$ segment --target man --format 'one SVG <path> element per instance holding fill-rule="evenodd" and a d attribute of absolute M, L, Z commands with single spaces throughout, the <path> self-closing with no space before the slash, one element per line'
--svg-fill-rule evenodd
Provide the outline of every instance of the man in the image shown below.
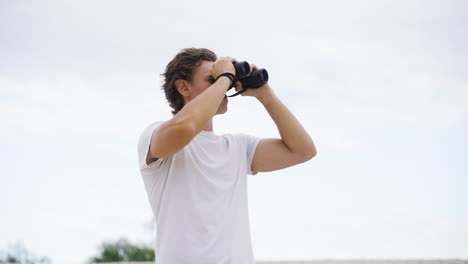
<path fill-rule="evenodd" d="M 227 112 L 228 99 L 225 94 L 231 83 L 231 78 L 224 75 L 235 74 L 234 59 L 227 57 L 217 58 L 213 52 L 207 49 L 188 48 L 181 51 L 165 68 L 163 89 L 174 115 L 170 120 L 154 122 L 144 129 L 138 141 L 139 166 L 149 201 L 156 220 L 156 263 L 161 264 L 254 264 L 254 259 L 251 244 L 247 198 L 247 174 L 277 170 L 307 161 L 316 155 L 316 149 L 312 140 L 299 122 L 275 94 L 268 83 L 257 89 L 249 89 L 241 95 L 255 97 L 266 109 L 278 128 L 281 138 L 260 138 L 242 133 L 236 134 L 217 135 L 213 131 L 213 116 Z M 242 90 L 241 83 L 236 82 L 236 90 Z M 258 69 L 255 65 L 251 65 L 254 70 Z"/>

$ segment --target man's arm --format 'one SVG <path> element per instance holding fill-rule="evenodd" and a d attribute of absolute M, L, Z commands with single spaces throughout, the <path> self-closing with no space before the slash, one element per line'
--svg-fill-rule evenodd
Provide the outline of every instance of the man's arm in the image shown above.
<path fill-rule="evenodd" d="M 309 160 L 314 157 L 317 153 L 314 143 L 310 136 L 299 122 L 284 104 L 279 99 L 267 83 L 262 87 L 251 91 L 251 96 L 255 96 L 263 105 L 275 123 L 280 133 L 281 139 L 271 138 L 262 139 L 257 147 L 252 163 L 252 170 L 258 172 L 274 171 L 292 166 Z"/>
<path fill-rule="evenodd" d="M 161 124 L 152 134 L 150 145 L 146 160 L 148 164 L 160 158 L 170 156 L 188 144 L 198 133 L 204 129 L 208 122 L 215 114 L 225 95 L 227 89 L 231 81 L 226 77 L 222 77 L 217 81 L 189 102 L 171 119 Z M 212 72 L 215 77 L 224 72 L 236 73 L 232 64 L 233 59 L 227 57 L 219 59 L 213 66 Z"/>

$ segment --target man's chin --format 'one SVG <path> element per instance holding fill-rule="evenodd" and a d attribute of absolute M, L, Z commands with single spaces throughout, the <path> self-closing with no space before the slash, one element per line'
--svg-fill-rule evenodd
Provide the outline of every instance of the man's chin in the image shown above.
<path fill-rule="evenodd" d="M 225 107 L 223 107 L 219 109 L 218 110 L 215 115 L 219 115 L 224 114 L 227 112 L 227 106 Z"/>

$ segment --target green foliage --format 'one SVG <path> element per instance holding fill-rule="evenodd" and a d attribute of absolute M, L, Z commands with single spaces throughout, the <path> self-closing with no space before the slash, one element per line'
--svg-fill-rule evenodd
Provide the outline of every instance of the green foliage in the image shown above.
<path fill-rule="evenodd" d="M 132 244 L 126 239 L 120 239 L 115 242 L 103 242 L 100 247 L 100 251 L 99 255 L 90 259 L 89 262 L 93 263 L 108 262 L 116 262 L 139 261 L 155 261 L 155 255 L 154 250 L 145 246 L 140 246 Z"/>
<path fill-rule="evenodd" d="M 20 263 L 23 264 L 50 264 L 51 262 L 50 258 L 46 257 L 37 257 L 27 250 L 23 244 L 21 243 L 16 243 L 15 245 L 8 247 L 10 248 L 7 253 L 0 252 L 0 262 Z"/>

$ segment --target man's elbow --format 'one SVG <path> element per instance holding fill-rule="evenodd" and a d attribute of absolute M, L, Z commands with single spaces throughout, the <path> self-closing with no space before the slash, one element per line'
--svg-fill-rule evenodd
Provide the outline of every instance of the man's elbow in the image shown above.
<path fill-rule="evenodd" d="M 308 150 L 302 154 L 303 162 L 305 162 L 310 160 L 317 155 L 317 151 L 315 147 L 311 147 L 313 148 L 308 148 Z"/>

